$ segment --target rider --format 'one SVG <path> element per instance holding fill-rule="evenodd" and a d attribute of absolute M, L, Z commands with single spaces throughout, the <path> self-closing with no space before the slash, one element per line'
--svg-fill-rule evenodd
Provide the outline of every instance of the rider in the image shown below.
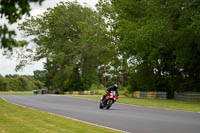
<path fill-rule="evenodd" d="M 112 85 L 114 86 L 109 87 L 106 91 L 106 93 L 103 97 L 104 100 L 105 98 L 105 97 L 109 95 L 111 92 L 111 91 L 115 91 L 117 95 L 118 96 L 119 96 L 118 89 L 118 85 L 116 84 Z"/>

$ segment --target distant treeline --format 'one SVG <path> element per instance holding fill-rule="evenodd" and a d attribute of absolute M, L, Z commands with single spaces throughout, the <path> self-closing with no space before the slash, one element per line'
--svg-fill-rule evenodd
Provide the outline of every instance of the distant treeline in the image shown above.
<path fill-rule="evenodd" d="M 0 77 L 0 91 L 30 91 L 36 89 L 41 89 L 44 85 L 44 83 L 37 79 L 33 76 L 27 75 L 19 75 L 15 74 L 13 75 L 6 75 L 4 78 L 1 74 Z"/>

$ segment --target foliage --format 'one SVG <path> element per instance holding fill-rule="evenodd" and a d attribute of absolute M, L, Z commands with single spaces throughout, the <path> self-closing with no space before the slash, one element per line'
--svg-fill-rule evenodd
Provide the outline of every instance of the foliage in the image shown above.
<path fill-rule="evenodd" d="M 37 45 L 36 51 L 30 59 L 36 61 L 44 58 L 47 60 L 45 64 L 45 76 L 41 73 L 36 74 L 37 80 L 42 80 L 49 89 L 59 89 L 63 91 L 68 90 L 87 90 L 91 88 L 97 89 L 100 84 L 107 86 L 116 82 L 130 92 L 137 90 L 148 91 L 167 91 L 170 96 L 173 96 L 174 91 L 200 91 L 200 61 L 200 28 L 199 24 L 200 14 L 199 10 L 200 6 L 200 0 L 187 1 L 181 0 L 176 1 L 172 0 L 165 1 L 161 0 L 122 0 L 99 0 L 96 12 L 90 8 L 81 6 L 77 1 L 73 2 L 60 3 L 56 7 L 49 9 L 42 15 L 28 19 L 19 26 L 19 29 L 23 31 L 26 36 L 34 36 L 34 41 Z"/>
<path fill-rule="evenodd" d="M 98 84 L 92 84 L 90 88 L 90 90 L 106 90 L 106 89 L 102 84 L 96 85 Z"/>
<path fill-rule="evenodd" d="M 39 82 L 45 83 L 46 81 L 46 74 L 48 73 L 44 70 L 36 70 L 32 73 L 34 73 L 34 79 L 41 81 Z"/>
<path fill-rule="evenodd" d="M 7 75 L 4 77 L 0 75 L 0 91 L 30 91 L 36 89 L 41 89 L 44 85 L 45 84 L 40 81 L 36 79 L 35 80 L 33 76 L 28 76 L 24 75 L 20 76 L 21 75 Z"/>
<path fill-rule="evenodd" d="M 69 82 L 65 83 L 66 86 L 64 87 L 68 89 L 68 91 L 79 91 L 83 90 L 83 84 L 82 86 L 81 76 L 79 71 L 79 67 L 77 66 L 73 68 L 73 72 L 70 77 Z"/>
<path fill-rule="evenodd" d="M 6 91 L 6 85 L 4 77 L 1 75 L 0 76 L 0 90 L 2 91 Z"/>
<path fill-rule="evenodd" d="M 37 87 L 34 88 L 38 89 L 42 89 L 44 86 L 45 85 L 44 82 L 38 81 L 40 80 L 36 80 L 32 83 Z"/>
<path fill-rule="evenodd" d="M 177 1 L 171 0 L 166 1 L 160 0 L 131 0 L 133 1 L 125 0 L 122 1 L 118 0 L 100 0 L 98 6 L 99 11 L 105 16 L 103 17 L 110 19 L 111 25 L 114 32 L 113 37 L 118 40 L 118 48 L 125 56 L 129 63 L 129 71 L 130 75 L 129 80 L 129 87 L 135 90 L 158 90 L 156 91 L 165 90 L 169 92 L 180 91 L 199 91 L 200 71 L 200 66 L 199 61 L 200 57 L 199 24 L 199 18 L 200 14 L 199 10 L 200 2 L 199 0 L 186 1 L 182 0 Z"/>
<path fill-rule="evenodd" d="M 34 41 L 38 46 L 36 54 L 33 58 L 33 60 L 38 60 L 42 58 L 47 58 L 47 62 L 45 64 L 45 68 L 47 72 L 47 80 L 46 84 L 49 89 L 57 89 L 68 90 L 73 89 L 78 90 L 89 89 L 92 84 L 99 84 L 98 71 L 98 66 L 108 62 L 108 56 L 104 55 L 112 55 L 112 52 L 110 52 L 110 39 L 107 33 L 107 30 L 105 25 L 99 14 L 90 8 L 82 6 L 76 2 L 67 2 L 65 3 L 61 2 L 60 4 L 44 13 L 44 14 L 38 17 L 33 17 L 27 20 L 19 26 L 19 29 L 23 31 L 28 36 L 33 35 L 35 36 Z"/>
<path fill-rule="evenodd" d="M 22 16 L 26 14 L 29 15 L 30 10 L 31 10 L 30 6 L 30 2 L 35 2 L 35 3 L 39 2 L 40 4 L 45 0 L 0 0 L 0 15 L 1 19 L 3 16 L 9 22 L 7 23 L 12 24 L 18 22 L 16 21 L 22 18 Z M 19 41 L 17 42 L 14 38 L 15 34 L 16 35 L 15 31 L 11 30 L 8 29 L 7 25 L 3 24 L 5 25 L 0 25 L 0 48 L 7 48 L 10 50 L 12 50 L 13 47 L 22 46 L 26 45 L 28 43 L 23 41 Z"/>

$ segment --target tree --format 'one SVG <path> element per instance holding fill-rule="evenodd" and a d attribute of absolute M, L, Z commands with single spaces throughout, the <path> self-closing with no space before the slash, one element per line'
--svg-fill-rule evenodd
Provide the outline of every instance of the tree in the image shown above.
<path fill-rule="evenodd" d="M 43 88 L 44 85 L 45 84 L 40 81 L 36 79 L 31 75 L 19 75 L 16 74 L 12 75 L 7 75 L 4 77 L 0 75 L 0 91 L 12 91 L 10 90 L 15 91 L 30 91 L 35 89 L 39 89 Z"/>
<path fill-rule="evenodd" d="M 47 71 L 47 83 L 49 88 L 65 90 L 68 83 L 75 82 L 70 80 L 70 76 L 71 77 L 80 75 L 83 88 L 76 88 L 79 89 L 88 89 L 93 84 L 99 84 L 98 73 L 98 66 L 104 64 L 108 60 L 103 56 L 110 53 L 110 39 L 107 33 L 107 30 L 104 22 L 98 13 L 87 7 L 82 6 L 76 2 L 67 2 L 65 3 L 61 3 L 49 10 L 39 17 L 33 17 L 27 20 L 19 26 L 20 30 L 24 31 L 27 36 L 31 35 L 35 35 L 34 42 L 38 45 L 36 55 L 33 56 L 34 60 L 38 60 L 42 58 L 47 58 L 47 62 L 45 64 L 45 68 Z M 80 78 L 74 78 L 78 80 Z"/>
<path fill-rule="evenodd" d="M 33 89 L 42 89 L 44 87 L 44 83 L 38 80 L 36 80 L 33 82 L 36 87 Z"/>
<path fill-rule="evenodd" d="M 6 85 L 5 87 L 6 83 L 5 85 L 5 80 L 3 76 L 1 74 L 0 76 L 0 91 L 6 91 Z"/>
<path fill-rule="evenodd" d="M 39 82 L 45 83 L 46 81 L 46 76 L 47 72 L 44 70 L 36 70 L 32 73 L 34 73 L 34 77 L 35 79 L 41 81 Z"/>
<path fill-rule="evenodd" d="M 81 67 L 77 66 L 73 68 L 73 72 L 70 77 L 69 81 L 66 83 L 65 84 L 66 86 L 64 87 L 68 89 L 65 91 L 70 91 L 68 90 L 73 91 L 77 91 L 84 90 L 83 87 L 81 79 L 81 77 L 79 69 Z"/>
<path fill-rule="evenodd" d="M 7 20 L 9 24 L 12 24 L 17 22 L 17 20 L 21 19 L 24 14 L 28 14 L 29 16 L 30 9 L 31 11 L 30 4 L 28 3 L 33 2 L 39 2 L 41 4 L 43 0 L 0 0 L 0 12 L 1 18 L 3 17 Z M 14 38 L 15 34 L 16 35 L 15 31 L 10 31 L 6 25 L 4 24 L 5 25 L 0 25 L 0 48 L 5 48 L 12 49 L 13 46 L 22 46 L 26 44 L 26 42 L 22 41 L 17 42 Z"/>
<path fill-rule="evenodd" d="M 21 75 L 23 76 L 18 75 L 14 74 L 16 75 L 6 75 L 5 79 L 6 83 L 5 81 L 6 90 L 8 91 L 12 90 L 13 91 L 28 91 L 32 90 L 36 88 L 36 85 L 34 84 L 34 80 L 32 80 L 29 78 L 27 77 L 29 76 L 25 76 Z"/>
<path fill-rule="evenodd" d="M 199 63 L 200 55 L 199 33 L 200 29 L 198 20 L 200 15 L 199 10 L 200 2 L 199 0 L 185 1 L 181 0 L 177 1 L 170 0 L 166 1 L 160 0 L 131 0 L 133 1 L 125 0 L 122 1 L 118 0 L 100 0 L 98 8 L 106 18 L 111 19 L 111 24 L 113 31 L 113 37 L 116 38 L 119 50 L 125 55 L 126 59 L 130 61 L 129 65 L 133 67 L 130 72 L 135 75 L 130 77 L 137 77 L 137 87 L 147 90 L 166 90 L 170 92 L 179 91 L 199 91 L 200 71 Z M 148 70 L 148 74 L 144 74 L 142 73 Z M 147 82 L 147 80 L 152 81 L 152 83 Z"/>

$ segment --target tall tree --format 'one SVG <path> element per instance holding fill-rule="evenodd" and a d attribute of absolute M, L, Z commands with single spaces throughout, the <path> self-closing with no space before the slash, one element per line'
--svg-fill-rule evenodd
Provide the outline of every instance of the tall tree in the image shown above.
<path fill-rule="evenodd" d="M 106 61 L 104 57 L 105 54 L 109 53 L 110 48 L 109 43 L 110 38 L 107 34 L 107 30 L 105 26 L 103 21 L 98 13 L 87 7 L 82 6 L 76 2 L 67 2 L 65 3 L 61 3 L 49 10 L 39 17 L 33 17 L 27 20 L 19 26 L 21 31 L 22 29 L 27 36 L 31 35 L 35 35 L 34 41 L 38 46 L 36 54 L 34 57 L 35 60 L 38 60 L 42 58 L 47 58 L 47 61 L 45 67 L 47 71 L 47 75 L 49 87 L 59 88 L 64 90 L 68 83 L 70 83 L 70 78 L 73 73 L 77 73 L 76 69 L 80 74 L 84 89 L 88 89 L 93 84 L 98 84 L 98 77 L 97 70 L 98 66 Z M 77 69 L 76 67 L 80 67 Z"/>
<path fill-rule="evenodd" d="M 115 31 L 113 36 L 119 40 L 118 47 L 121 52 L 124 53 L 132 66 L 131 73 L 136 75 L 130 77 L 137 77 L 136 81 L 139 88 L 145 88 L 147 91 L 150 87 L 153 90 L 166 90 L 170 92 L 177 91 L 199 91 L 200 72 L 199 61 L 200 57 L 199 24 L 200 11 L 199 13 L 200 0 L 194 0 L 190 1 L 180 0 L 177 1 L 171 0 L 166 1 L 162 0 L 122 0 L 124 1 L 116 0 L 100 0 L 99 5 L 99 9 L 105 17 L 112 20 L 112 27 Z M 152 83 L 145 81 L 148 79 L 154 82 Z M 110 11 L 114 15 L 108 15 Z M 148 73 L 143 73 L 148 70 Z"/>

